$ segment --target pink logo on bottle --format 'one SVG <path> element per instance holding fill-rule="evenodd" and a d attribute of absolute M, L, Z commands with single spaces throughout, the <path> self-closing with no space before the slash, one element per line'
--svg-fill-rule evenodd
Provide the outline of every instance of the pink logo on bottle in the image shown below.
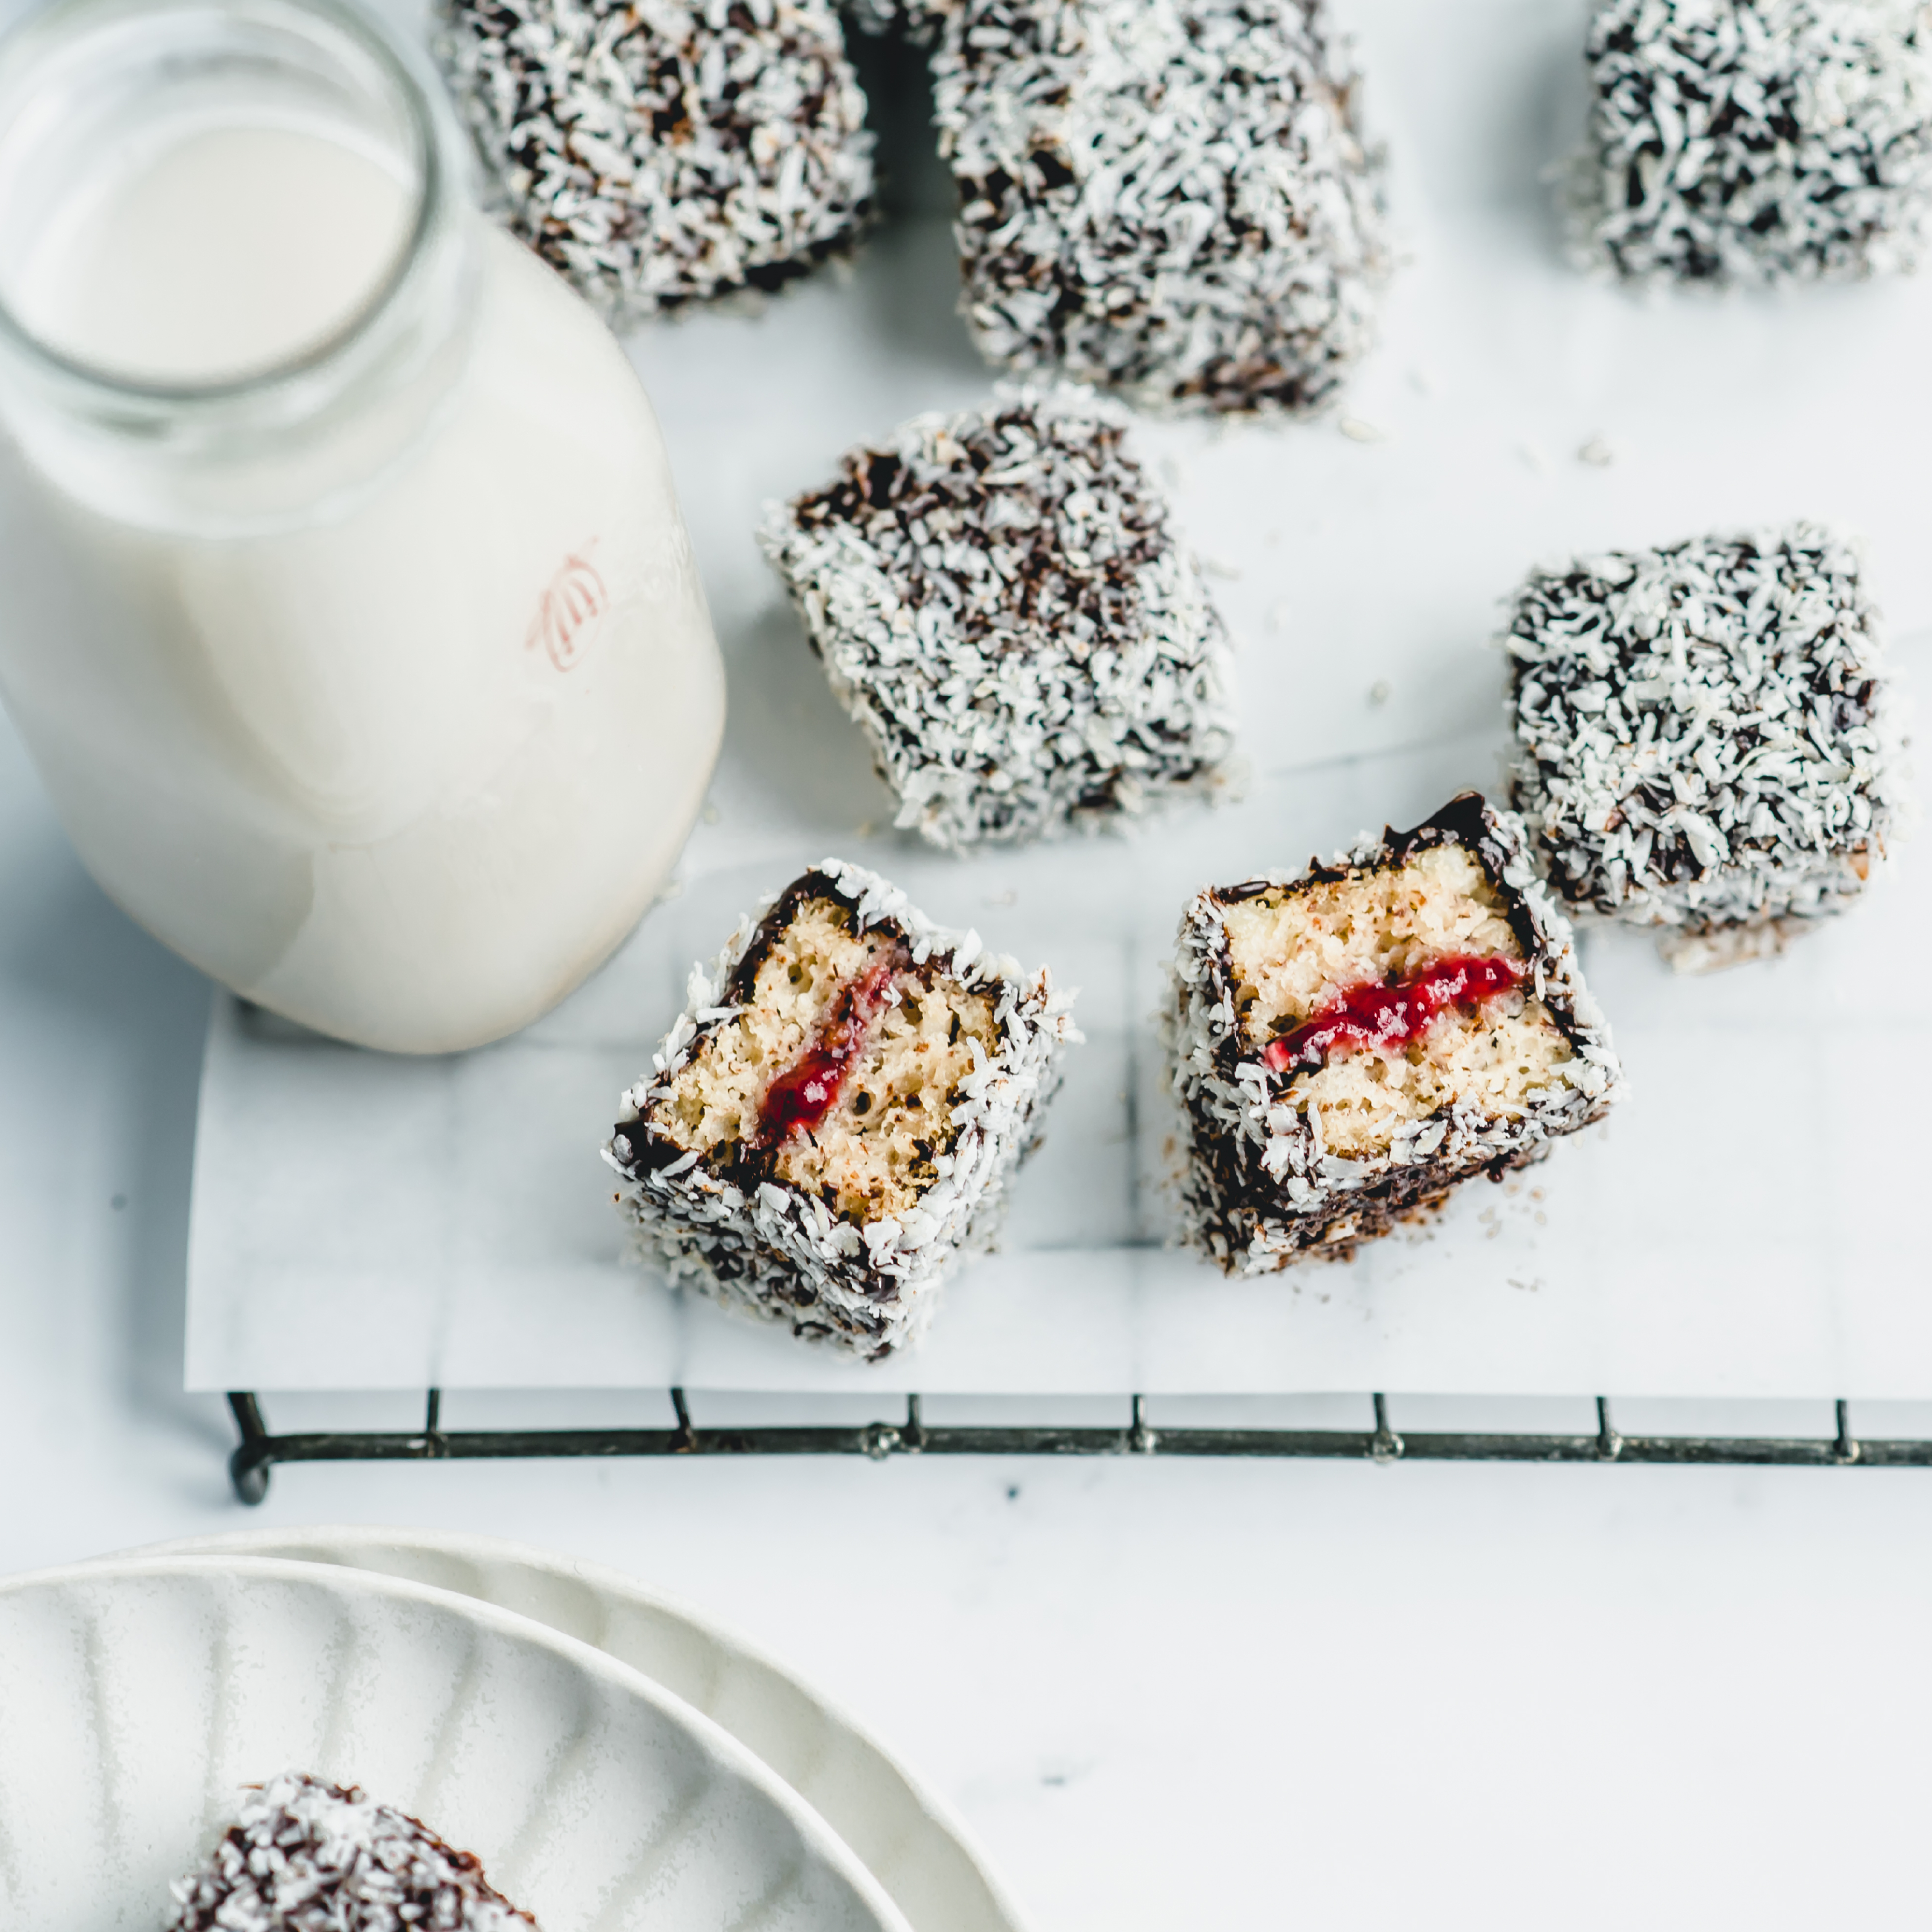
<path fill-rule="evenodd" d="M 542 648 L 558 671 L 570 670 L 584 656 L 609 605 L 608 593 L 602 577 L 589 560 L 589 553 L 595 546 L 595 538 L 579 552 L 568 556 L 543 592 L 526 642 L 526 648 Z"/>

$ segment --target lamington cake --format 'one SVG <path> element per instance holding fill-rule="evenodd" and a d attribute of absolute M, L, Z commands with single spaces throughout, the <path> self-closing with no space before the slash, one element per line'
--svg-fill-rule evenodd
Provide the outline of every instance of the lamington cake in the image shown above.
<path fill-rule="evenodd" d="M 984 355 L 1019 372 L 1055 366 L 1072 378 L 1119 390 L 1144 409 L 1304 412 L 1324 404 L 1370 340 L 1379 285 L 1388 270 L 1378 153 L 1366 143 L 1358 118 L 1358 82 L 1329 27 L 1324 0 L 927 0 L 922 12 L 938 21 L 932 74 L 940 149 L 957 182 L 964 314 Z"/>
<path fill-rule="evenodd" d="M 1186 1120 L 1181 1192 L 1186 1237 L 1231 1274 L 1264 1274 L 1305 1256 L 1342 1256 L 1479 1173 L 1496 1178 L 1602 1114 L 1620 1091 L 1621 1073 L 1604 1018 L 1583 984 L 1568 925 L 1534 876 L 1519 824 L 1469 792 L 1412 831 L 1365 838 L 1330 864 L 1199 892 L 1180 924 L 1168 1021 L 1174 1091 Z"/>
<path fill-rule="evenodd" d="M 1125 446 L 1125 417 L 1086 392 L 1010 391 L 988 410 L 914 419 L 883 445 L 847 454 L 838 481 L 771 512 L 761 540 L 789 590 L 836 697 L 866 733 L 879 772 L 899 800 L 896 821 L 946 848 L 1012 841 L 1129 819 L 1174 794 L 1214 790 L 1229 747 L 1226 637 L 1192 560 L 1180 547 L 1156 488 Z"/>
<path fill-rule="evenodd" d="M 1527 821 L 1552 886 L 1573 910 L 1658 928 L 1662 950 L 1682 970 L 1766 954 L 1857 898 L 1883 853 L 1899 810 L 1897 746 L 1876 614 L 1862 591 L 1855 550 L 1825 529 L 1804 525 L 1597 556 L 1532 574 L 1517 598 L 1507 638 L 1516 748 L 1511 798 Z"/>
<path fill-rule="evenodd" d="M 339 1786 L 291 1772 L 250 1792 L 238 1818 L 201 1868 L 174 1883 L 166 1932 L 532 1932 L 536 1922 L 503 1899 L 486 1881 L 475 1855 L 453 1850 L 414 1818 L 367 1798 L 358 1787 Z"/>
<path fill-rule="evenodd" d="M 508 226 L 617 324 L 745 289 L 768 292 L 852 244 L 870 213 L 873 192 L 872 136 L 832 0 L 439 0 L 438 53 Z"/>
<path fill-rule="evenodd" d="M 1575 251 L 1581 262 L 1640 282 L 1675 280 L 1714 284 L 1838 278 L 1913 268 L 1921 258 L 1932 176 L 1932 28 L 1920 0 L 1603 0 L 1588 30 L 1586 58 L 1593 98 L 1588 146 L 1573 165 L 1566 186 Z"/>
<path fill-rule="evenodd" d="M 644 1078 L 629 1091 L 604 1157 L 624 1178 L 618 1202 L 634 1224 L 644 1257 L 717 1300 L 870 1358 L 882 1357 L 916 1337 L 930 1318 L 940 1286 L 961 1251 L 986 1240 L 1057 1076 L 1060 1047 L 1078 1038 L 1068 1016 L 1072 995 L 982 950 L 976 935 L 935 927 L 874 874 L 831 860 L 795 880 L 758 919 L 745 922 L 711 968 L 694 968 L 687 1004 Z"/>

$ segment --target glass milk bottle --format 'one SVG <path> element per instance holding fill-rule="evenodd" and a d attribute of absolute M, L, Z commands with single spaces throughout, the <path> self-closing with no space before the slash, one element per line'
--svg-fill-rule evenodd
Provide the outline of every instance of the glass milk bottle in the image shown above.
<path fill-rule="evenodd" d="M 247 998 L 341 1039 L 399 1052 L 453 1051 L 498 1037 L 542 1014 L 613 950 L 662 886 L 698 812 L 723 729 L 723 674 L 652 409 L 617 343 L 561 280 L 476 214 L 464 196 L 461 146 L 432 74 L 359 14 L 326 0 L 62 0 L 0 44 L 0 689 L 83 861 L 115 901 L 167 944 Z"/>

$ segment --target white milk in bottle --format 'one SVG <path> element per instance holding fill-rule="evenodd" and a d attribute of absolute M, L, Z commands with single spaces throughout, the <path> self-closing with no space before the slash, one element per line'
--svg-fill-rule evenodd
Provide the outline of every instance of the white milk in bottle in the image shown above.
<path fill-rule="evenodd" d="M 497 1037 L 541 1014 L 609 954 L 663 884 L 699 807 L 723 728 L 722 674 L 651 408 L 618 344 L 560 279 L 473 212 L 460 190 L 458 139 L 417 64 L 360 17 L 320 0 L 64 0 L 0 49 L 0 408 L 14 445 L 0 492 L 0 688 L 82 857 L 111 896 L 150 930 L 239 994 L 323 1032 L 392 1051 L 450 1051 Z"/>

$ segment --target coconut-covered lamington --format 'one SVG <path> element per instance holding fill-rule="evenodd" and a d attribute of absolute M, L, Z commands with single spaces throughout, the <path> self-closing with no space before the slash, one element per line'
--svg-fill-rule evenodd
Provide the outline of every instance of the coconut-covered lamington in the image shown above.
<path fill-rule="evenodd" d="M 1534 878 L 1519 825 L 1466 793 L 1420 827 L 1364 841 L 1328 865 L 1199 892 L 1179 928 L 1168 1024 L 1174 1088 L 1186 1124 L 1182 1194 L 1186 1237 L 1231 1273 L 1267 1273 L 1304 1256 L 1343 1255 L 1478 1173 L 1496 1178 L 1601 1115 L 1618 1093 L 1622 1077 L 1604 1021 L 1582 983 L 1568 925 Z"/>
<path fill-rule="evenodd" d="M 438 52 L 510 227 L 618 324 L 737 290 L 770 291 L 851 245 L 870 214 L 873 191 L 872 136 L 865 126 L 866 108 L 831 0 L 439 0 Z"/>
<path fill-rule="evenodd" d="M 1923 256 L 1925 218 L 1932 195 L 1932 31 L 1922 0 L 1603 0 L 1588 28 L 1586 54 L 1593 96 L 1588 146 L 1573 165 L 1568 186 L 1576 250 L 1585 266 L 1605 267 L 1633 281 L 1679 280 L 1718 284 L 1845 278 L 1913 268 Z"/>
<path fill-rule="evenodd" d="M 712 968 L 694 969 L 687 1006 L 654 1060 L 654 1072 L 632 1089 L 604 1156 L 626 1179 L 618 1200 L 635 1226 L 646 1256 L 721 1301 L 875 1358 L 914 1339 L 930 1318 L 940 1284 L 961 1251 L 990 1235 L 1012 1171 L 1036 1136 L 1037 1114 L 1056 1082 L 1059 1049 L 1078 1037 L 1068 1016 L 1072 995 L 982 950 L 976 935 L 935 927 L 876 874 L 830 860 L 792 883 L 757 920 L 746 920 Z"/>
<path fill-rule="evenodd" d="M 1532 574 L 1518 596 L 1508 635 L 1516 752 L 1511 800 L 1528 822 L 1551 884 L 1574 910 L 1658 928 L 1663 950 L 1681 970 L 1696 970 L 1772 952 L 1858 898 L 1886 850 L 1900 806 L 1899 754 L 1876 614 L 1861 588 L 1858 556 L 1849 543 L 1818 526 L 1802 524 L 1784 529 L 1690 541 L 1654 550 L 1604 554 Z"/>
<path fill-rule="evenodd" d="M 165 1932 L 536 1932 L 536 1921 L 507 1901 L 488 1883 L 476 1855 L 451 1848 L 418 1820 L 368 1798 L 358 1787 L 336 1786 L 302 1773 L 286 1772 L 248 1793 L 238 1817 L 201 1868 L 174 1883 Z"/>
<path fill-rule="evenodd" d="M 896 822 L 946 848 L 1018 840 L 1128 820 L 1174 794 L 1214 790 L 1230 746 L 1226 634 L 1156 489 L 1126 446 L 1124 415 L 1085 392 L 1008 392 L 988 410 L 915 418 L 884 445 L 850 451 L 835 483 L 772 511 L 762 536 L 840 701 L 866 731 L 880 773 L 900 801 Z"/>
<path fill-rule="evenodd" d="M 1124 394 L 1143 408 L 1300 412 L 1322 406 L 1369 344 L 1388 256 L 1380 197 L 1380 163 L 1358 124 L 1358 82 L 1329 27 L 1324 0 L 926 0 L 908 10 L 938 24 L 932 69 L 940 146 L 958 184 L 964 314 L 984 355 L 1016 371 L 1048 368 Z"/>

